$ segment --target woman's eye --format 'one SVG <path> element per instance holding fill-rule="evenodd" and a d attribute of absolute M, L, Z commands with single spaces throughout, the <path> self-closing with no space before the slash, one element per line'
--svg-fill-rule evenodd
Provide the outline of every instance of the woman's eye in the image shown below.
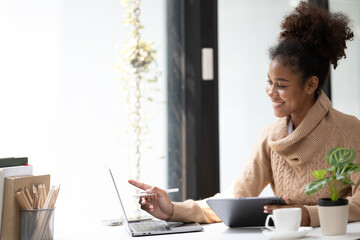
<path fill-rule="evenodd" d="M 279 83 L 275 83 L 278 88 L 282 88 L 280 89 L 287 87 Z M 269 85 L 273 85 L 274 84 L 271 80 L 267 80 L 267 82 Z"/>

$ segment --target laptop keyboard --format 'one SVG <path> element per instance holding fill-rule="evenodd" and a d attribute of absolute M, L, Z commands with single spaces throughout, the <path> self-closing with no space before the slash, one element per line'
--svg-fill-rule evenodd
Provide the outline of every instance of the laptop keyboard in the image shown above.
<path fill-rule="evenodd" d="M 132 223 L 131 226 L 132 230 L 138 232 L 143 232 L 160 231 L 166 231 L 170 230 L 170 226 L 169 228 L 168 225 L 163 222 L 159 222 L 148 222 L 136 223 Z"/>

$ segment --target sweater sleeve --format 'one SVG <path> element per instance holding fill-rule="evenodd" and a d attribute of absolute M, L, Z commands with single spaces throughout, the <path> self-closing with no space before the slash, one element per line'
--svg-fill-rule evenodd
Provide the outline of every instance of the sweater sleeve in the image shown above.
<path fill-rule="evenodd" d="M 352 180 L 352 181 L 356 184 L 352 186 L 352 196 L 347 198 L 349 201 L 349 222 L 360 221 L 360 172 L 356 172 L 358 173 L 353 173 L 353 176 L 351 176 Z"/>
<path fill-rule="evenodd" d="M 267 144 L 267 131 L 264 131 L 261 135 L 251 153 L 248 161 L 242 173 L 233 184 L 231 190 L 221 194 L 217 194 L 211 198 L 237 197 L 241 197 L 258 196 L 270 181 L 271 179 L 270 149 Z M 206 199 L 198 201 L 188 200 L 181 202 L 174 202 L 174 211 L 173 215 L 168 221 L 185 222 L 213 223 L 222 221 L 219 218 L 206 203 Z"/>
<path fill-rule="evenodd" d="M 206 200 L 198 201 L 191 200 L 187 200 L 183 202 L 177 202 L 173 203 L 174 205 L 174 211 L 173 215 L 169 220 L 169 221 L 176 222 L 189 222 L 208 223 L 221 222 L 221 221 L 208 205 L 204 201 Z"/>
<path fill-rule="evenodd" d="M 273 182 L 271 164 L 271 150 L 267 143 L 268 138 L 268 134 L 271 128 L 271 126 L 262 132 L 255 145 L 251 152 L 247 162 L 242 172 L 238 177 L 235 182 L 233 188 L 233 195 L 236 197 L 254 197 L 259 195 L 262 191 L 268 184 Z"/>
<path fill-rule="evenodd" d="M 310 226 L 312 227 L 316 227 L 320 226 L 320 222 L 318 212 L 318 207 L 317 205 L 315 206 L 305 206 L 305 207 L 307 210 L 309 214 L 310 220 Z"/>
<path fill-rule="evenodd" d="M 349 176 L 350 178 L 354 183 L 355 184 L 351 186 L 351 196 L 347 197 L 349 201 L 349 222 L 360 221 L 360 172 L 355 172 Z M 354 142 L 355 142 L 353 149 L 356 149 L 356 158 L 355 163 L 360 164 L 360 142 L 358 139 L 358 134 L 356 134 Z"/>
<path fill-rule="evenodd" d="M 196 201 L 190 199 L 183 202 L 173 202 L 174 207 L 174 211 L 172 217 L 167 221 L 178 222 L 191 222 L 206 223 L 210 223 L 221 222 L 220 218 L 216 215 L 206 202 L 207 199 Z M 222 194 L 217 194 L 210 198 L 219 198 L 232 197 L 229 192 Z"/>

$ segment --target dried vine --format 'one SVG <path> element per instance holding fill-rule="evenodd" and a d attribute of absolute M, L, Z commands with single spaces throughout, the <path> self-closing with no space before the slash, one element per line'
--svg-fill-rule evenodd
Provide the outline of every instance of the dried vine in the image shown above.
<path fill-rule="evenodd" d="M 120 74 L 120 80 L 123 84 L 123 88 L 127 95 L 126 101 L 130 106 L 131 110 L 129 116 L 131 128 L 134 130 L 135 137 L 133 141 L 135 153 L 134 152 L 135 162 L 135 179 L 139 181 L 141 176 L 141 162 L 142 156 L 144 128 L 146 127 L 146 118 L 143 113 L 144 101 L 152 102 L 153 98 L 151 96 L 150 92 L 158 91 L 158 89 L 154 83 L 156 83 L 160 74 L 156 64 L 156 50 L 153 42 L 150 43 L 141 38 L 141 30 L 144 28 L 140 21 L 141 9 L 140 10 L 141 0 L 125 0 L 121 2 L 125 10 L 125 17 L 124 24 L 131 27 L 130 33 L 125 36 L 125 43 L 120 49 L 120 54 L 121 58 L 118 67 Z"/>

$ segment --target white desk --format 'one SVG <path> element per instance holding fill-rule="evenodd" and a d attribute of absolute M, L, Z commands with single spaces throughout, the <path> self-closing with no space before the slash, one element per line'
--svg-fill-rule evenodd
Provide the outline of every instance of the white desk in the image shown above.
<path fill-rule="evenodd" d="M 210 239 L 231 240 L 237 239 L 254 240 L 264 240 L 269 239 L 264 235 L 263 235 L 260 229 L 240 228 L 228 228 L 222 223 L 218 223 L 214 224 L 204 224 L 204 230 L 201 232 L 188 233 L 164 235 L 151 236 L 132 238 L 125 230 L 122 226 L 111 227 L 99 225 L 96 227 L 89 226 L 89 228 L 83 231 L 79 230 L 77 233 L 69 231 L 63 236 L 58 236 L 55 230 L 55 240 L 82 239 L 122 240 L 125 239 L 152 240 L 167 239 L 171 238 L 171 240 L 184 240 L 185 237 L 188 240 Z M 314 239 L 341 240 L 351 240 L 360 239 L 360 222 L 348 224 L 347 233 L 346 235 L 338 236 L 322 236 L 321 230 L 320 228 L 316 228 L 302 239 L 310 240 Z"/>

